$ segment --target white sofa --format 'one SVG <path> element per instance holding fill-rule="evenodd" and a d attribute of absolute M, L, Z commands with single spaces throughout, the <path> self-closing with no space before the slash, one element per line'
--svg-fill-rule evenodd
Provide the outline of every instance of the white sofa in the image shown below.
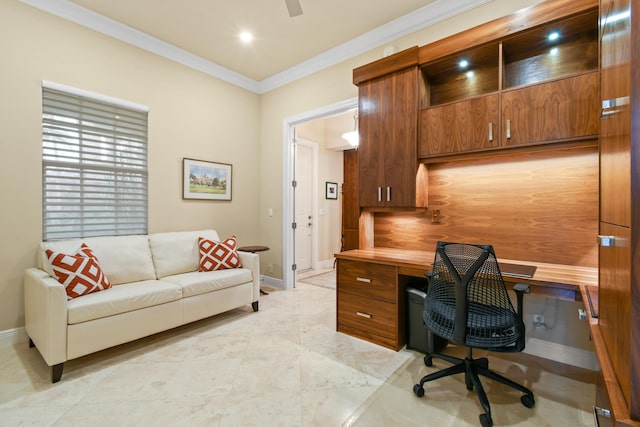
<path fill-rule="evenodd" d="M 37 268 L 27 268 L 24 278 L 25 304 L 25 326 L 31 348 L 35 345 L 48 365 L 52 367 L 52 383 L 61 380 L 63 362 L 249 304 L 257 312 L 260 291 L 259 256 L 253 253 L 237 252 L 243 267 L 205 272 L 198 272 L 200 259 L 198 237 L 219 241 L 218 234 L 213 230 L 196 231 L 160 233 L 155 234 L 89 238 L 76 240 L 41 243 L 38 252 Z M 63 286 L 54 278 L 45 250 L 73 254 L 84 241 L 91 249 L 112 286 L 108 289 L 69 299 Z"/>

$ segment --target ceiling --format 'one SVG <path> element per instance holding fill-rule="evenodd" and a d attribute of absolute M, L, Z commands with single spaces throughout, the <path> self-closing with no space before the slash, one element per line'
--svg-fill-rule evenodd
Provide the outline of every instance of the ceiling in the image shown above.
<path fill-rule="evenodd" d="M 266 91 L 376 47 L 385 47 L 394 40 L 491 0 L 299 0 L 304 14 L 294 17 L 289 16 L 284 0 L 29 0 L 19 0 L 25 3 L 183 63 L 259 93 Z M 238 39 L 240 31 L 250 31 L 254 36 L 253 43 L 245 44 Z"/>

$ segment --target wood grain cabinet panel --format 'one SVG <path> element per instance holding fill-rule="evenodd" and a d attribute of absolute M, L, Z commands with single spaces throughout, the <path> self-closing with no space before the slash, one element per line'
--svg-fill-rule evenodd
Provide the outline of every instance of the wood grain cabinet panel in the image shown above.
<path fill-rule="evenodd" d="M 494 94 L 429 108 L 421 111 L 421 138 L 419 152 L 421 158 L 442 154 L 458 153 L 499 147 L 500 136 L 499 125 L 499 94 Z"/>
<path fill-rule="evenodd" d="M 502 97 L 502 133 L 501 138 L 503 146 L 512 146 L 536 144 L 579 138 L 598 136 L 600 111 L 599 92 L 599 75 L 597 71 L 581 75 L 503 92 Z"/>
<path fill-rule="evenodd" d="M 338 281 L 340 284 L 340 290 L 346 292 L 369 298 L 388 301 L 394 303 L 396 299 L 396 291 L 397 269 L 391 266 L 362 262 L 354 261 L 340 261 L 340 267 L 338 271 Z"/>
<path fill-rule="evenodd" d="M 360 338 L 385 347 L 398 350 L 405 345 L 404 327 L 404 295 L 400 295 L 400 290 L 397 267 L 389 265 L 359 261 L 338 259 L 337 302 L 337 331 Z"/>
<path fill-rule="evenodd" d="M 360 142 L 358 150 L 359 182 L 359 201 L 361 207 L 416 207 L 417 144 L 418 124 L 418 65 L 372 80 L 359 83 L 359 124 Z"/>

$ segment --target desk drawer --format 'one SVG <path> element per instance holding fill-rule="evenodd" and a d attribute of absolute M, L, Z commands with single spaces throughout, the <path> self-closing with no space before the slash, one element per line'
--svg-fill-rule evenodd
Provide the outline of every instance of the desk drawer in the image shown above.
<path fill-rule="evenodd" d="M 338 290 L 351 293 L 356 295 L 395 302 L 397 297 L 396 295 L 397 279 L 397 268 L 392 266 L 349 260 L 339 260 L 338 269 Z"/>
<path fill-rule="evenodd" d="M 346 325 L 366 332 L 375 335 L 395 340 L 397 339 L 397 308 L 396 304 L 371 299 L 343 292 L 339 292 L 337 300 L 338 319 L 338 323 Z"/>

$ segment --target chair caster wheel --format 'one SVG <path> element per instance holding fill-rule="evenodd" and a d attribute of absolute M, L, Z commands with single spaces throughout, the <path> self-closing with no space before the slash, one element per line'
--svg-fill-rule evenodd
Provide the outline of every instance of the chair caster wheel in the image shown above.
<path fill-rule="evenodd" d="M 415 384 L 413 388 L 413 392 L 415 393 L 417 397 L 423 397 L 425 392 L 423 387 L 419 384 Z"/>
<path fill-rule="evenodd" d="M 535 403 L 535 399 L 534 399 L 533 395 L 525 395 L 521 396 L 521 402 L 525 407 L 530 408 L 534 407 Z"/>
<path fill-rule="evenodd" d="M 427 367 L 431 367 L 433 364 L 433 358 L 431 356 L 427 355 L 424 358 L 424 362 Z"/>
<path fill-rule="evenodd" d="M 491 427 L 493 426 L 493 422 L 490 416 L 486 414 L 481 414 L 479 417 L 482 427 Z"/>

